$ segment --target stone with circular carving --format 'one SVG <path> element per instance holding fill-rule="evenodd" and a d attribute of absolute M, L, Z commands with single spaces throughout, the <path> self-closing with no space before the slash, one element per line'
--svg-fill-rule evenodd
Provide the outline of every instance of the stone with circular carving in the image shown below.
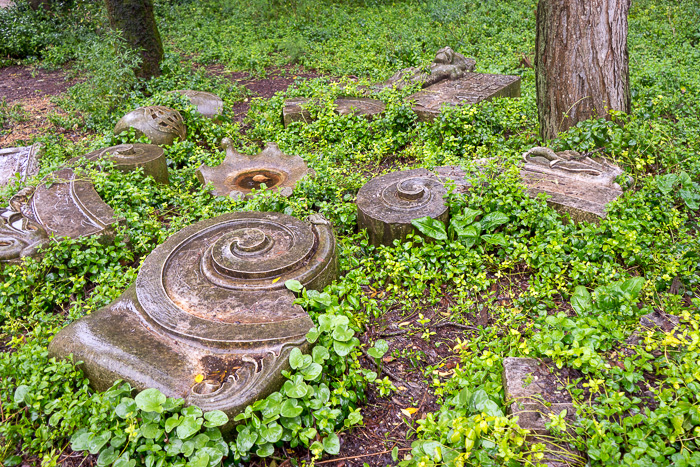
<path fill-rule="evenodd" d="M 446 223 L 449 215 L 447 207 L 443 200 L 446 190 L 438 178 L 426 169 L 415 169 L 392 173 L 372 179 L 359 190 L 357 197 L 358 223 L 360 228 L 366 228 L 369 236 L 370 243 L 374 245 L 391 245 L 395 239 L 402 239 L 414 230 L 411 220 L 428 216 Z"/>
<path fill-rule="evenodd" d="M 148 144 L 123 144 L 94 151 L 84 156 L 85 158 L 90 160 L 109 159 L 115 163 L 116 168 L 124 172 L 132 171 L 138 168 L 143 168 L 144 175 L 151 176 L 159 183 L 168 184 L 168 170 L 164 150 L 159 146 Z"/>
<path fill-rule="evenodd" d="M 135 129 L 138 135 L 145 135 L 153 144 L 160 145 L 171 145 L 175 140 L 184 141 L 186 137 L 186 128 L 182 117 L 178 111 L 162 106 L 150 106 L 139 108 L 130 112 L 120 119 L 114 129 L 114 135 L 119 134 L 131 128 Z"/>
<path fill-rule="evenodd" d="M 214 119 L 222 113 L 224 104 L 222 99 L 218 96 L 212 93 L 193 90 L 176 90 L 172 93 L 178 93 L 184 96 L 196 107 L 198 112 L 207 118 Z"/>
<path fill-rule="evenodd" d="M 224 410 L 231 419 L 249 404 L 277 390 L 284 379 L 280 373 L 289 368 L 288 357 L 293 348 L 309 349 L 305 336 L 313 324 L 306 312 L 294 303 L 295 295 L 285 288 L 285 280 L 296 279 L 309 289 L 320 290 L 337 277 L 336 243 L 330 223 L 320 216 L 312 216 L 305 222 L 280 213 L 238 212 L 199 222 L 176 233 L 146 258 L 133 286 L 112 304 L 71 324 L 56 335 L 49 348 L 52 355 L 62 357 L 72 354 L 96 389 L 105 390 L 120 378 L 140 389 L 154 386 L 170 397 L 179 397 L 206 410 Z"/>
<path fill-rule="evenodd" d="M 197 177 L 202 184 L 212 183 L 213 187 L 212 194 L 216 196 L 251 197 L 253 190 L 259 190 L 263 184 L 270 189 L 278 190 L 282 195 L 287 196 L 291 195 L 296 183 L 301 179 L 307 176 L 312 176 L 316 173 L 308 167 L 301 157 L 284 154 L 275 143 L 268 143 L 262 152 L 253 156 L 243 155 L 234 150 L 232 141 L 225 137 L 221 144 L 226 148 L 226 156 L 224 160 L 219 166 L 211 167 L 204 164 L 197 170 Z"/>

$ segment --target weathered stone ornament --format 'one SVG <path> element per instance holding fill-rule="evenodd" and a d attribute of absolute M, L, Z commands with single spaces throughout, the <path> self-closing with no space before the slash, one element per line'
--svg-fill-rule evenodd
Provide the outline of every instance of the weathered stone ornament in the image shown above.
<path fill-rule="evenodd" d="M 186 129 L 182 117 L 178 111 L 162 106 L 150 106 L 139 108 L 130 112 L 120 119 L 114 129 L 114 135 L 119 134 L 125 131 L 129 128 L 134 128 L 139 135 L 145 135 L 153 144 L 160 145 L 171 145 L 175 140 L 184 141 L 186 137 Z"/>
<path fill-rule="evenodd" d="M 521 80 L 518 76 L 472 73 L 466 72 L 458 79 L 445 79 L 435 83 L 407 97 L 407 99 L 415 102 L 413 109 L 418 116 L 419 121 L 431 121 L 438 116 L 443 105 L 458 106 L 469 104 L 473 104 L 498 97 L 506 97 L 515 98 L 520 96 L 520 86 Z"/>
<path fill-rule="evenodd" d="M 216 196 L 230 196 L 237 197 L 250 196 L 253 189 L 259 190 L 264 183 L 269 189 L 279 190 L 282 195 L 287 196 L 291 195 L 297 182 L 307 176 L 313 176 L 315 172 L 307 166 L 301 157 L 284 154 L 275 143 L 268 143 L 262 152 L 254 156 L 243 155 L 234 150 L 232 141 L 228 138 L 224 138 L 222 145 L 226 150 L 226 157 L 220 165 L 212 168 L 204 164 L 197 170 L 197 177 L 202 184 L 212 183 L 214 187 L 212 194 Z"/>
<path fill-rule="evenodd" d="M 212 93 L 193 90 L 177 90 L 172 92 L 180 94 L 184 96 L 196 107 L 198 112 L 207 118 L 214 119 L 222 113 L 224 104 L 222 99 L 218 96 Z"/>
<path fill-rule="evenodd" d="M 528 194 L 534 196 L 543 192 L 549 195 L 548 204 L 563 213 L 568 213 L 574 221 L 597 222 L 606 216 L 605 206 L 624 193 L 614 179 L 624 172 L 618 167 L 609 163 L 602 158 L 597 161 L 573 151 L 567 151 L 556 153 L 548 148 L 536 147 L 523 154 L 524 163 L 520 176 L 528 187 Z"/>
<path fill-rule="evenodd" d="M 144 175 L 153 177 L 157 182 L 167 184 L 169 181 L 167 164 L 163 149 L 159 146 L 148 144 L 123 144 L 95 151 L 83 156 L 90 160 L 108 159 L 114 162 L 117 168 L 124 172 L 132 171 L 140 167 L 143 168 Z"/>
<path fill-rule="evenodd" d="M 386 105 L 380 100 L 368 98 L 347 98 L 339 98 L 334 101 L 336 107 L 335 112 L 340 115 L 358 115 L 370 118 L 385 111 Z M 286 101 L 283 108 L 283 122 L 286 127 L 291 123 L 299 121 L 308 123 L 314 119 L 306 106 L 314 101 L 309 98 L 294 98 Z"/>
<path fill-rule="evenodd" d="M 91 182 L 77 177 L 72 168 L 63 168 L 49 175 L 36 187 L 27 187 L 11 198 L 8 207 L 0 209 L 0 263 L 14 263 L 20 261 L 23 257 L 35 254 L 38 247 L 49 242 L 51 236 L 56 240 L 93 235 L 103 236 L 107 240 L 113 238 L 115 226 L 119 220 L 114 218 L 114 212 L 99 196 Z"/>
<path fill-rule="evenodd" d="M 16 179 L 19 174 L 19 179 L 23 181 L 34 175 L 38 172 L 38 161 L 41 150 L 41 144 L 38 143 L 31 146 L 0 149 L 0 187 L 4 186 Z"/>
<path fill-rule="evenodd" d="M 446 223 L 450 214 L 443 199 L 446 191 L 436 176 L 424 168 L 390 173 L 373 179 L 363 186 L 357 194 L 358 224 L 360 229 L 366 228 L 369 236 L 370 243 L 374 245 L 391 245 L 395 239 L 403 239 L 415 229 L 411 223 L 412 220 L 428 216 Z"/>
<path fill-rule="evenodd" d="M 223 410 L 231 419 L 249 404 L 277 390 L 283 381 L 282 370 L 289 369 L 288 356 L 293 348 L 309 349 L 305 336 L 313 324 L 303 309 L 294 303 L 295 296 L 283 286 L 288 279 L 296 279 L 308 288 L 320 290 L 337 277 L 336 243 L 330 223 L 320 216 L 313 216 L 306 222 L 278 213 L 238 212 L 199 222 L 176 233 L 146 258 L 134 285 L 112 304 L 71 324 L 56 335 L 48 348 L 52 356 L 65 357 L 72 353 L 96 390 L 105 390 L 120 378 L 138 389 L 156 387 L 168 396 L 179 397 L 206 410 Z"/>
<path fill-rule="evenodd" d="M 444 47 L 437 52 L 434 60 L 430 67 L 429 73 L 418 67 L 410 67 L 399 71 L 386 81 L 375 87 L 380 89 L 395 86 L 400 89 L 412 84 L 421 83 L 422 87 L 427 87 L 444 80 L 455 80 L 463 77 L 465 73 L 473 71 L 476 63 L 474 59 L 468 58 L 461 54 L 455 52 L 449 47 Z"/>

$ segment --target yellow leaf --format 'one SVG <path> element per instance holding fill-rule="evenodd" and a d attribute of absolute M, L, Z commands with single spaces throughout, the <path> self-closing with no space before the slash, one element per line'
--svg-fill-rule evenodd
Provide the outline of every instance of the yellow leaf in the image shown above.
<path fill-rule="evenodd" d="M 279 277 L 278 277 L 272 281 L 273 284 L 280 280 L 281 276 Z"/>
<path fill-rule="evenodd" d="M 401 410 L 401 411 L 405 416 L 410 417 L 419 410 L 417 408 L 409 407 L 410 408 L 402 409 Z"/>
<path fill-rule="evenodd" d="M 199 374 L 195 376 L 195 382 L 197 383 L 201 383 L 204 379 L 204 375 L 200 374 Z"/>

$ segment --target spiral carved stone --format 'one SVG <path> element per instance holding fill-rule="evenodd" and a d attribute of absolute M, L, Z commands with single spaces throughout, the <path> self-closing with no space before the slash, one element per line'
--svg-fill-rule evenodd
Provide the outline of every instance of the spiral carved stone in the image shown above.
<path fill-rule="evenodd" d="M 443 199 L 446 192 L 442 184 L 437 177 L 424 168 L 405 171 L 395 172 L 372 179 L 360 189 L 357 196 L 358 222 L 360 229 L 366 228 L 368 232 L 370 243 L 374 245 L 391 245 L 395 239 L 402 239 L 414 230 L 411 220 L 428 216 L 447 223 L 449 213 Z"/>
<path fill-rule="evenodd" d="M 278 389 L 282 381 L 281 371 L 288 368 L 288 355 L 295 346 L 307 350 L 305 335 L 313 324 L 304 310 L 294 303 L 295 296 L 284 286 L 286 280 L 296 279 L 310 289 L 321 289 L 337 276 L 336 244 L 330 223 L 318 215 L 305 222 L 280 213 L 239 212 L 203 221 L 177 232 L 146 258 L 134 285 L 112 304 L 71 324 L 56 335 L 49 348 L 52 355 L 63 357 L 73 354 L 76 361 L 83 361 L 82 369 L 97 390 L 107 389 L 119 378 L 138 388 L 156 387 L 168 396 L 179 397 L 206 410 L 223 410 L 232 418 L 249 404 Z M 204 380 L 194 381 L 201 374 Z"/>
<path fill-rule="evenodd" d="M 143 168 L 144 175 L 153 177 L 158 183 L 168 184 L 169 180 L 167 164 L 163 149 L 159 146 L 148 144 L 123 144 L 94 151 L 84 157 L 91 160 L 109 159 L 115 163 L 116 168 L 124 172 L 132 171 L 138 168 Z"/>
<path fill-rule="evenodd" d="M 114 129 L 114 135 L 119 134 L 127 130 L 132 127 L 136 130 L 138 135 L 145 135 L 153 144 L 160 145 L 171 145 L 175 140 L 184 141 L 186 137 L 186 128 L 182 117 L 178 111 L 162 106 L 150 106 L 139 108 L 130 112 L 120 119 Z"/>

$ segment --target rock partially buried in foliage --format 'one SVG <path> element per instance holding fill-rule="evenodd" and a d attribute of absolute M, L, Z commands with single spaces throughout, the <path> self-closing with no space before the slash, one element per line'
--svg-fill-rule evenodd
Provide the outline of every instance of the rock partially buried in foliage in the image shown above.
<path fill-rule="evenodd" d="M 532 196 L 542 193 L 549 195 L 548 203 L 559 212 L 568 213 L 575 222 L 585 221 L 595 223 L 606 216 L 605 207 L 624 193 L 614 179 L 624 172 L 618 167 L 602 159 L 595 160 L 573 151 L 565 151 L 557 153 L 548 148 L 536 147 L 523 154 L 524 165 L 521 171 L 521 178 L 528 188 L 528 193 Z"/>
<path fill-rule="evenodd" d="M 313 324 L 306 312 L 294 302 L 295 297 L 284 285 L 287 280 L 297 280 L 309 289 L 320 290 L 337 277 L 336 243 L 331 226 L 324 218 L 314 215 L 306 222 L 278 213 L 241 212 L 227 214 L 191 225 L 172 236 L 146 258 L 134 285 L 112 304 L 73 323 L 58 333 L 50 343 L 50 355 L 65 358 L 72 354 L 75 361 L 82 361 L 81 367 L 95 389 L 104 391 L 121 378 L 137 389 L 152 387 L 171 397 L 181 397 L 205 410 L 223 410 L 231 420 L 248 405 L 277 390 L 283 381 L 282 371 L 289 369 L 288 356 L 294 348 L 309 349 L 305 336 Z"/>
<path fill-rule="evenodd" d="M 0 149 L 0 187 L 4 186 L 13 181 L 18 179 L 24 181 L 38 172 L 38 160 L 40 156 L 42 144 L 37 143 L 36 144 L 24 147 L 16 147 Z"/>
<path fill-rule="evenodd" d="M 366 98 L 354 98 L 347 97 L 335 99 L 334 103 L 336 107 L 335 112 L 340 115 L 360 115 L 369 118 L 380 114 L 385 111 L 386 105 L 381 101 L 376 99 Z M 309 98 L 294 98 L 286 101 L 283 108 L 283 122 L 285 126 L 298 121 L 310 123 L 313 119 L 307 107 L 315 101 Z"/>
<path fill-rule="evenodd" d="M 138 168 L 143 168 L 144 175 L 153 177 L 158 183 L 168 184 L 169 180 L 167 165 L 163 149 L 159 146 L 148 144 L 123 144 L 95 151 L 83 156 L 90 160 L 94 160 L 107 159 L 113 161 L 118 169 L 124 172 L 132 171 Z"/>
<path fill-rule="evenodd" d="M 95 190 L 92 182 L 77 176 L 72 168 L 65 167 L 49 175 L 36 187 L 26 187 L 11 199 L 8 207 L 0 209 L 0 265 L 8 263 L 18 263 L 23 257 L 36 254 L 37 248 L 51 241 L 51 236 L 55 240 L 93 235 L 100 235 L 105 242 L 113 239 L 117 222 L 112 209 L 103 201 Z"/>
<path fill-rule="evenodd" d="M 476 63 L 474 59 L 468 58 L 461 54 L 455 52 L 449 47 L 444 47 L 437 52 L 434 60 L 427 71 L 419 67 L 411 67 L 403 69 L 399 71 L 386 81 L 374 87 L 381 89 L 394 86 L 401 89 L 409 85 L 420 83 L 422 87 L 426 87 L 444 80 L 455 80 L 463 77 L 466 73 L 474 70 Z"/>
<path fill-rule="evenodd" d="M 205 117 L 211 119 L 215 119 L 222 113 L 224 104 L 222 99 L 218 96 L 212 93 L 193 90 L 176 90 L 172 93 L 178 93 L 186 97 L 197 109 L 197 111 Z"/>
<path fill-rule="evenodd" d="M 138 135 L 145 135 L 153 144 L 160 145 L 171 145 L 175 140 L 184 141 L 186 137 L 186 129 L 182 117 L 178 111 L 162 106 L 150 106 L 139 108 L 130 112 L 120 119 L 114 129 L 114 134 L 117 135 L 131 128 L 135 129 Z"/>
<path fill-rule="evenodd" d="M 213 187 L 212 194 L 216 196 L 231 196 L 236 197 L 251 196 L 252 189 L 259 190 L 263 184 L 270 189 L 279 190 L 282 195 L 287 196 L 291 195 L 297 182 L 306 176 L 313 176 L 315 172 L 307 167 L 306 163 L 300 157 L 284 154 L 275 143 L 268 143 L 263 151 L 253 156 L 242 155 L 233 149 L 233 143 L 228 137 L 221 142 L 226 149 L 226 157 L 220 165 L 212 168 L 204 164 L 197 169 L 197 177 L 202 184 L 212 183 Z"/>
<path fill-rule="evenodd" d="M 446 223 L 450 215 L 442 197 L 447 193 L 438 178 L 426 169 L 415 169 L 392 173 L 372 179 L 360 189 L 357 196 L 358 224 L 360 229 L 366 228 L 372 245 L 391 245 L 395 239 L 402 240 L 415 229 L 411 222 L 416 219 L 427 217 Z"/>
<path fill-rule="evenodd" d="M 458 106 L 477 103 L 499 97 L 506 97 L 513 98 L 520 97 L 520 88 L 521 78 L 516 76 L 474 73 L 464 73 L 461 78 L 454 80 L 442 80 L 407 97 L 407 100 L 414 101 L 413 109 L 418 116 L 418 121 L 431 121 L 438 116 L 443 105 Z"/>

